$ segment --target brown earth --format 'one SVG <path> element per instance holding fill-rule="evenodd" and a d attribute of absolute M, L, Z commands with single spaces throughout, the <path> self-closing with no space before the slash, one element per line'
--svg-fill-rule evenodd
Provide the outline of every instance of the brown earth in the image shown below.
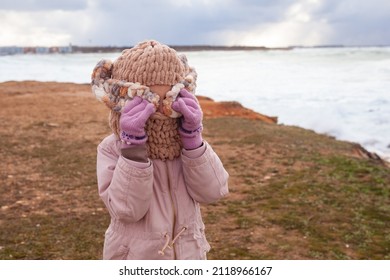
<path fill-rule="evenodd" d="M 388 169 L 380 158 L 353 143 L 344 142 L 300 128 L 277 125 L 277 118 L 265 116 L 245 108 L 235 102 L 215 102 L 205 97 L 199 97 L 205 120 L 204 137 L 219 155 L 230 175 L 229 186 L 231 195 L 217 203 L 202 207 L 209 241 L 213 248 L 208 257 L 212 259 L 350 259 L 366 258 L 383 259 L 390 258 L 389 195 L 390 178 Z M 104 232 L 109 222 L 108 214 L 97 193 L 95 169 L 97 144 L 110 132 L 107 122 L 108 110 L 92 96 L 89 85 L 26 81 L 0 83 L 0 182 L 0 259 L 101 259 Z"/>
<path fill-rule="evenodd" d="M 272 117 L 260 114 L 244 107 L 240 103 L 232 101 L 216 102 L 210 98 L 202 96 L 198 96 L 198 99 L 201 105 L 203 112 L 205 118 L 231 117 L 236 117 L 254 120 L 258 120 L 262 121 L 266 123 L 275 124 L 277 123 L 277 117 Z"/>

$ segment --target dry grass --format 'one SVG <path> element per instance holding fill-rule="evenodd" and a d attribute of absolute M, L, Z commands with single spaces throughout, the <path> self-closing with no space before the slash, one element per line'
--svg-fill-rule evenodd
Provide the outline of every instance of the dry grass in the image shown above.
<path fill-rule="evenodd" d="M 202 207 L 208 239 L 213 248 L 209 255 L 209 259 L 390 259 L 390 170 L 378 161 L 356 157 L 354 144 L 335 140 L 301 128 L 269 124 L 260 121 L 229 117 L 206 118 L 204 136 L 220 156 L 230 174 L 230 196 L 220 202 Z M 0 259 L 101 259 L 104 232 L 109 222 L 109 217 L 97 193 L 95 170 L 96 146 L 109 131 L 107 124 L 107 110 L 92 98 L 87 85 L 36 83 L 0 83 L 0 158 L 0 255 Z"/>

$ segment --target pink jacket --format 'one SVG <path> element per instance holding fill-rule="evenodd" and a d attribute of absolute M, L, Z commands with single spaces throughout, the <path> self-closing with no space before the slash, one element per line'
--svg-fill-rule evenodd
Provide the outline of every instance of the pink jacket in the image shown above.
<path fill-rule="evenodd" d="M 147 163 L 141 163 L 129 160 L 121 156 L 120 147 L 120 141 L 112 134 L 104 139 L 98 147 L 97 162 L 97 173 L 99 194 L 106 206 L 111 216 L 111 222 L 106 232 L 103 253 L 103 259 L 206 259 L 206 253 L 211 249 L 204 235 L 204 226 L 201 216 L 199 203 L 213 203 L 228 193 L 228 174 L 225 170 L 219 158 L 206 141 L 201 148 L 190 151 L 182 150 L 182 156 L 171 161 L 152 160 Z"/>

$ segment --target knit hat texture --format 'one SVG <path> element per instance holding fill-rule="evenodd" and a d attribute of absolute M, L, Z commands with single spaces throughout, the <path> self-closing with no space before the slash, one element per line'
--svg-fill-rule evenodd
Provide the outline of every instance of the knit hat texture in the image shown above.
<path fill-rule="evenodd" d="M 186 72 L 185 66 L 175 50 L 154 40 L 151 40 L 140 43 L 133 48 L 124 50 L 114 63 L 113 65 L 112 78 L 148 86 L 157 85 L 174 85 L 185 80 Z"/>
<path fill-rule="evenodd" d="M 177 54 L 175 50 L 154 40 L 138 43 L 134 48 L 124 50 L 117 60 L 113 62 L 104 59 L 98 62 L 93 71 L 91 77 L 91 81 L 92 91 L 95 95 L 97 99 L 105 103 L 107 107 L 116 112 L 121 112 L 127 100 L 139 96 L 154 104 L 157 108 L 160 103 L 160 99 L 159 95 L 152 92 L 149 87 L 153 85 L 167 85 L 172 86 L 171 90 L 166 94 L 165 100 L 163 100 L 164 114 L 173 118 L 179 118 L 181 115 L 171 109 L 171 105 L 176 99 L 181 88 L 185 88 L 192 93 L 195 94 L 197 74 L 194 68 L 189 66 L 185 54 Z"/>

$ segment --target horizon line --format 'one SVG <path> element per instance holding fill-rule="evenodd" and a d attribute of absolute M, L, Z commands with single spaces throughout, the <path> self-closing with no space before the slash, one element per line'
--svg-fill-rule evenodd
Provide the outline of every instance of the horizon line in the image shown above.
<path fill-rule="evenodd" d="M 389 47 L 390 44 L 350 44 L 352 45 L 344 44 L 329 44 L 307 45 L 295 45 L 277 46 L 255 45 L 242 45 L 238 44 L 232 45 L 202 44 L 164 44 L 171 47 L 200 47 L 223 48 L 265 48 L 269 49 L 286 48 L 318 48 L 327 47 L 331 48 L 346 47 Z M 36 48 L 40 47 L 44 48 L 67 47 L 72 46 L 70 47 L 93 48 L 130 48 L 136 45 L 86 45 L 76 44 L 68 43 L 70 44 L 58 45 L 15 45 L 0 45 L 1 48 L 11 47 L 30 48 Z"/>

